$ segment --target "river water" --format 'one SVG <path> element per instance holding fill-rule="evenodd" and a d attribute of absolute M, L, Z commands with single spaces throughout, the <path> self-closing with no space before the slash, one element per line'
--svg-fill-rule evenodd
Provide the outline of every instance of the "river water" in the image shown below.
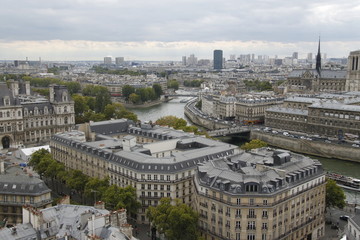
<path fill-rule="evenodd" d="M 186 103 L 180 102 L 181 100 L 190 98 L 185 98 L 176 98 L 166 103 L 159 104 L 155 106 L 144 108 L 138 108 L 128 109 L 136 114 L 141 121 L 155 121 L 160 118 L 164 116 L 171 115 L 182 118 L 186 120 L 190 123 L 184 114 L 184 107 Z M 354 177 L 360 179 L 360 163 L 346 161 L 335 159 L 331 159 L 311 156 L 311 157 L 319 160 L 322 164 L 326 172 L 327 171 L 334 172 L 348 176 Z M 360 192 L 350 191 L 346 190 L 345 193 L 347 197 L 347 201 L 351 203 L 356 203 L 360 204 Z M 219 140 L 240 146 L 246 142 L 246 139 L 241 138 L 221 137 Z"/>

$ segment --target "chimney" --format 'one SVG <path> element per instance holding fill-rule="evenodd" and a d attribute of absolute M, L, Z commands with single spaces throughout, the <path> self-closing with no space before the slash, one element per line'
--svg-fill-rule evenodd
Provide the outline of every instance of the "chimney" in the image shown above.
<path fill-rule="evenodd" d="M 1 161 L 0 164 L 0 174 L 6 173 L 5 172 L 5 170 L 4 161 Z"/>
<path fill-rule="evenodd" d="M 55 94 L 54 89 L 54 85 L 50 85 L 49 88 L 49 98 L 50 102 L 54 102 L 54 98 Z"/>
<path fill-rule="evenodd" d="M 105 209 L 105 202 L 101 201 L 97 201 L 96 203 L 95 201 L 94 207 L 97 209 Z"/>

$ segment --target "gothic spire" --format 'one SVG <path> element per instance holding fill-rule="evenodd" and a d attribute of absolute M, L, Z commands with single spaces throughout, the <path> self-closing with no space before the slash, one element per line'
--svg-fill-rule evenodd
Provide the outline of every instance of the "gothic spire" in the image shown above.
<path fill-rule="evenodd" d="M 318 73 L 319 76 L 321 76 L 321 60 L 320 45 L 320 38 L 319 36 L 318 51 L 316 58 L 316 69 Z"/>

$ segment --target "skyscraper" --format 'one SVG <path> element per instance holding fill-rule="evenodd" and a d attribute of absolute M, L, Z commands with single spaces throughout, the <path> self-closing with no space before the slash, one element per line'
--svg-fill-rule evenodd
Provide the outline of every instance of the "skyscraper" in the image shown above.
<path fill-rule="evenodd" d="M 214 69 L 219 70 L 223 68 L 223 51 L 221 50 L 214 50 L 214 56 L 213 60 L 214 64 Z"/>
<path fill-rule="evenodd" d="M 307 62 L 310 62 L 311 63 L 313 59 L 313 54 L 312 53 L 308 53 L 307 56 Z"/>
<path fill-rule="evenodd" d="M 298 52 L 293 52 L 292 57 L 294 59 L 298 59 Z"/>
<path fill-rule="evenodd" d="M 116 65 L 120 65 L 124 64 L 124 57 L 116 57 L 115 60 Z"/>
<path fill-rule="evenodd" d="M 320 38 L 319 36 L 318 51 L 316 58 L 316 69 L 320 77 L 321 75 L 321 60 L 320 45 Z"/>
<path fill-rule="evenodd" d="M 112 63 L 112 58 L 110 57 L 104 57 L 104 64 L 107 65 L 111 65 Z"/>

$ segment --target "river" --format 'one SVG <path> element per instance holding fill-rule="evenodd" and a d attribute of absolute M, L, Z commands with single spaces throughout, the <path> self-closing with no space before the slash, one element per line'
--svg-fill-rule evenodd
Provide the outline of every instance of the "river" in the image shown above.
<path fill-rule="evenodd" d="M 171 115 L 178 117 L 183 118 L 189 122 L 189 121 L 184 114 L 184 107 L 186 103 L 181 103 L 180 101 L 187 98 L 182 97 L 180 98 L 176 98 L 166 103 L 159 104 L 151 107 L 143 108 L 134 108 L 130 110 L 137 114 L 139 119 L 142 121 L 155 121 L 161 117 Z M 360 179 L 360 163 L 346 161 L 335 159 L 330 159 L 318 157 L 311 156 L 311 157 L 319 160 L 322 164 L 326 172 L 327 171 L 334 172 L 348 176 L 354 177 Z M 344 191 L 347 197 L 347 201 L 351 203 L 356 203 L 360 204 L 360 192 Z M 221 137 L 220 140 L 226 142 L 236 145 L 240 146 L 246 142 L 246 140 L 242 138 Z"/>

